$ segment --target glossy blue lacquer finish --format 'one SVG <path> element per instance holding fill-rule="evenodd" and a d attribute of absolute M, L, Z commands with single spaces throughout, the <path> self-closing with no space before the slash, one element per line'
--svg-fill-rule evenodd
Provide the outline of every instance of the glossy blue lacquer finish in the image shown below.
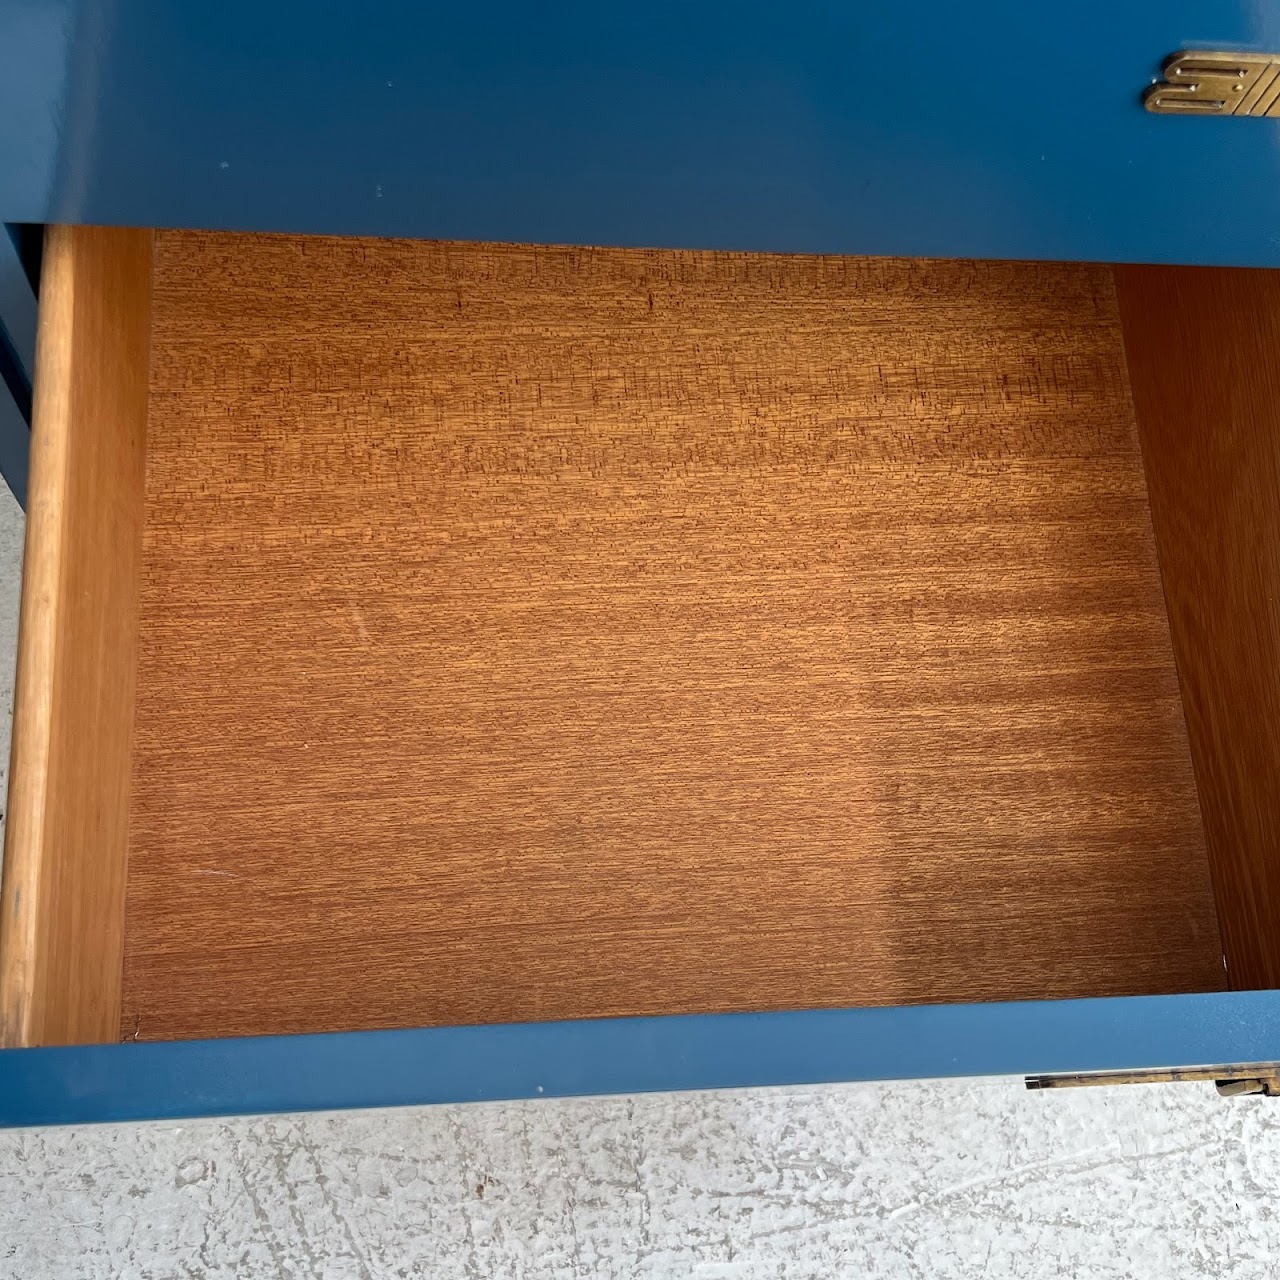
<path fill-rule="evenodd" d="M 0 218 L 542 241 L 852 252 L 1280 264 L 1280 121 L 1152 117 L 1138 103 L 1165 55 L 1189 45 L 1280 49 L 1280 5 L 1250 0 L 1086 0 L 1047 5 L 1018 0 L 917 4 L 828 0 L 563 0 L 473 3 L 223 0 L 218 5 L 155 0 L 0 0 Z"/>
<path fill-rule="evenodd" d="M 0 1053 L 0 1125 L 23 1125 L 508 1099 L 918 1077 L 1104 1070 L 1280 1060 L 1280 992 L 1194 996 L 650 1018 L 9 1051 Z"/>

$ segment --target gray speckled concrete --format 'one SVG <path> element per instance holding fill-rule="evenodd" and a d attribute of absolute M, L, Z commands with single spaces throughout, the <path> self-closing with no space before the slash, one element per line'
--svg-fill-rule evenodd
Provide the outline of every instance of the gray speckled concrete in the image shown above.
<path fill-rule="evenodd" d="M 0 1279 L 262 1277 L 372 1280 L 376 1277 L 699 1277 L 707 1279 L 860 1277 L 1181 1280 L 1186 1277 L 1272 1278 L 1280 1272 L 1280 1099 L 1219 1100 L 1210 1086 L 1155 1086 L 1034 1094 L 1004 1080 L 547 1102 L 197 1123 L 0 1133 Z M 21 521 L 7 494 L 0 498 L 0 708 L 10 717 Z"/>

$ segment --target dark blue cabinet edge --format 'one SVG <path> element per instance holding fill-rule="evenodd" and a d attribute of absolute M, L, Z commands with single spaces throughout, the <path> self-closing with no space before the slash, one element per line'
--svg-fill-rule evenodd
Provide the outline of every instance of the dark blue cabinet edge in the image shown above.
<path fill-rule="evenodd" d="M 38 296 L 40 274 L 43 258 L 44 225 L 36 223 L 5 223 L 5 229 L 16 252 L 19 263 L 31 289 L 33 295 Z"/>
<path fill-rule="evenodd" d="M 20 506 L 25 510 L 28 484 L 32 390 L 31 384 L 17 358 L 12 340 L 0 315 L 0 474 Z"/>
<path fill-rule="evenodd" d="M 34 361 L 38 264 L 38 229 L 22 228 L 8 224 L 0 235 L 0 473 L 21 507 L 26 507 Z"/>
<path fill-rule="evenodd" d="M 411 1105 L 759 1086 L 796 1086 L 889 1079 L 1132 1070 L 1280 1061 L 1280 991 L 1053 1001 L 655 1017 L 12 1050 L 0 1052 L 0 1125 L 9 1127 Z"/>

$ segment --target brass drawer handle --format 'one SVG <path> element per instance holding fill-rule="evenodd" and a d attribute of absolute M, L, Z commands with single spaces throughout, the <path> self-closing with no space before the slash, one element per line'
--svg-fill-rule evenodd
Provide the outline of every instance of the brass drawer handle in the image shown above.
<path fill-rule="evenodd" d="M 1160 114 L 1251 116 L 1280 118 L 1280 54 L 1266 54 L 1212 51 L 1183 51 L 1171 56 L 1163 66 L 1163 80 L 1153 84 L 1143 93 L 1143 103 L 1148 111 Z"/>
<path fill-rule="evenodd" d="M 1253 1064 L 1169 1070 L 1145 1070 L 1122 1072 L 1049 1074 L 1025 1077 L 1026 1088 L 1032 1090 L 1156 1083 L 1213 1082 L 1220 1096 L 1227 1097 L 1255 1094 L 1273 1097 L 1280 1096 L 1280 1064 Z"/>

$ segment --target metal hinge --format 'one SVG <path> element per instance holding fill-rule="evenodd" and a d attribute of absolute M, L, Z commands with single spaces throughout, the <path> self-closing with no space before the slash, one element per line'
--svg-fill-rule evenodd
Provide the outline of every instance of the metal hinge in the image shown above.
<path fill-rule="evenodd" d="M 1102 1073 L 1048 1074 L 1025 1077 L 1026 1088 L 1032 1090 L 1154 1083 L 1213 1082 L 1220 1096 L 1229 1097 L 1253 1094 L 1273 1097 L 1280 1096 L 1280 1064 L 1268 1063 L 1234 1067 L 1214 1066 L 1200 1068 Z"/>

